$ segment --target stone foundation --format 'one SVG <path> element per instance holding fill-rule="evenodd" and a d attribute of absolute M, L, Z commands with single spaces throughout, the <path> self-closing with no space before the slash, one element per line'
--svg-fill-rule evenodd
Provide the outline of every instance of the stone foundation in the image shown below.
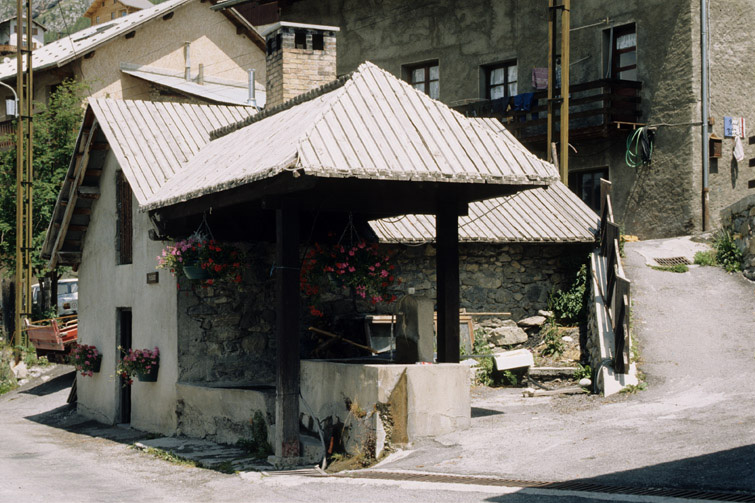
<path fill-rule="evenodd" d="M 721 211 L 721 220 L 722 226 L 730 231 L 739 249 L 743 254 L 743 273 L 749 280 L 755 280 L 755 194 L 746 197 Z"/>

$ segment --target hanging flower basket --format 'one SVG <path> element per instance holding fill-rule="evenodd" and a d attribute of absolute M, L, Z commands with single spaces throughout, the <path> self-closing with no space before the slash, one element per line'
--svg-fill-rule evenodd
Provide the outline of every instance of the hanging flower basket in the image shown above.
<path fill-rule="evenodd" d="M 153 350 L 145 349 L 130 349 L 127 351 L 120 347 L 119 348 L 123 356 L 115 372 L 122 377 L 124 387 L 133 383 L 132 377 L 136 375 L 140 382 L 156 382 L 159 366 L 159 350 L 156 346 Z"/>
<path fill-rule="evenodd" d="M 155 382 L 157 381 L 159 366 L 156 366 L 147 371 L 137 371 L 137 377 L 140 382 Z"/>
<path fill-rule="evenodd" d="M 207 270 L 202 268 L 198 261 L 193 264 L 183 266 L 183 272 L 186 278 L 193 280 L 205 280 L 211 278 L 210 274 Z"/>
<path fill-rule="evenodd" d="M 394 275 L 395 266 L 391 262 L 390 257 L 381 253 L 377 244 L 361 241 L 351 246 L 338 245 L 322 245 L 315 243 L 312 249 L 308 251 L 302 265 L 300 276 L 301 291 L 309 298 L 310 304 L 309 309 L 313 316 L 321 317 L 325 314 L 319 307 L 321 293 L 334 286 L 344 291 L 349 290 L 357 298 L 376 304 L 393 302 L 397 298 L 389 290 L 396 284 L 400 284 L 401 280 Z"/>
<path fill-rule="evenodd" d="M 193 281 L 203 281 L 208 285 L 217 280 L 224 280 L 238 283 L 242 282 L 242 274 L 245 258 L 242 252 L 237 247 L 225 243 L 221 244 L 201 233 L 195 233 L 188 238 L 178 241 L 171 245 L 166 246 L 157 258 L 159 268 L 167 269 L 175 276 L 183 275 Z"/>
<path fill-rule="evenodd" d="M 69 357 L 70 362 L 82 376 L 87 376 L 92 377 L 94 373 L 100 372 L 102 360 L 102 355 L 95 346 L 82 344 L 82 345 L 76 344 L 71 350 Z"/>

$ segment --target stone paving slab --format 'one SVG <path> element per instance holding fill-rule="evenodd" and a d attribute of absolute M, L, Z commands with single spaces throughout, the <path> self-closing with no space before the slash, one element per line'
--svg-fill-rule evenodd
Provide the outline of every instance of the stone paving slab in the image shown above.
<path fill-rule="evenodd" d="M 214 469 L 227 464 L 232 471 L 258 471 L 271 470 L 272 466 L 257 459 L 252 459 L 244 449 L 215 443 L 207 440 L 182 437 L 161 437 L 155 439 L 143 440 L 134 444 L 138 448 L 145 450 L 149 448 L 164 450 L 184 459 L 194 461 L 207 468 Z"/>

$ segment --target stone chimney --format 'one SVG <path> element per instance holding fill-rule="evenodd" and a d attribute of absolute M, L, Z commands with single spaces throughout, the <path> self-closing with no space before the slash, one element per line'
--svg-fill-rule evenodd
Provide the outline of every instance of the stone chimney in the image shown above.
<path fill-rule="evenodd" d="M 336 33 L 339 27 L 314 25 L 285 22 L 278 22 L 264 31 L 267 46 L 266 57 L 266 108 L 275 107 L 299 95 L 328 83 L 336 79 Z"/>

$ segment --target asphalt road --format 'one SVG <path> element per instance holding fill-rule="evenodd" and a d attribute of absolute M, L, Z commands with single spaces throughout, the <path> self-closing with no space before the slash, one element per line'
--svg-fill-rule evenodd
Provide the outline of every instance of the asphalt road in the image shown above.
<path fill-rule="evenodd" d="M 410 501 L 562 502 L 611 501 L 682 501 L 663 497 L 627 494 L 638 488 L 683 488 L 701 491 L 697 498 L 714 491 L 755 494 L 755 394 L 752 390 L 752 371 L 755 360 L 755 284 L 713 268 L 695 268 L 683 275 L 649 269 L 641 253 L 652 257 L 657 251 L 651 242 L 627 246 L 626 268 L 633 282 L 634 326 L 641 350 L 648 389 L 635 394 L 608 397 L 523 398 L 518 390 L 475 389 L 472 428 L 417 445 L 379 464 L 376 471 L 493 476 L 512 480 L 566 482 L 560 489 L 494 486 L 489 484 L 436 478 L 435 482 L 320 478 L 291 474 L 266 476 L 255 473 L 228 474 L 170 463 L 130 447 L 144 433 L 83 422 L 64 404 L 71 378 L 70 368 L 55 367 L 47 382 L 0 396 L 0 502 L 235 501 Z M 602 485 L 616 493 L 576 491 L 576 483 Z"/>

